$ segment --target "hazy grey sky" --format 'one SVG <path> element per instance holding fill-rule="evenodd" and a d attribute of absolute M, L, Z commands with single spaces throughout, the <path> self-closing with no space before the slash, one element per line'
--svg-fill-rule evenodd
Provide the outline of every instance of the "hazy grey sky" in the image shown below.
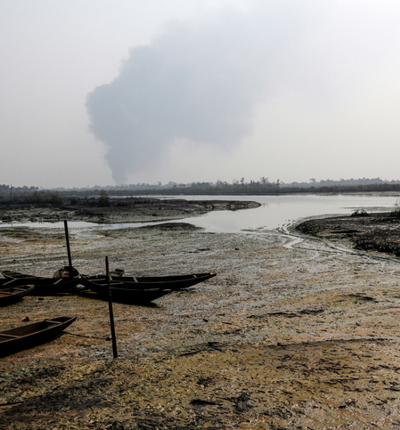
<path fill-rule="evenodd" d="M 0 110 L 2 158 L 0 184 L 74 187 L 144 182 L 230 181 L 244 177 L 247 182 L 264 177 L 285 182 L 343 178 L 376 177 L 400 180 L 400 25 L 400 2 L 396 0 L 257 0 L 253 1 L 213 0 L 116 0 L 110 1 L 88 0 L 0 0 Z"/>

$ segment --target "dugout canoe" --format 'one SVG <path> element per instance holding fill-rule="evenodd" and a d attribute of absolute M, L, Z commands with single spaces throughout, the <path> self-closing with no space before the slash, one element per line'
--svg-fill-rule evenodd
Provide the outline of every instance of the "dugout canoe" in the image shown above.
<path fill-rule="evenodd" d="M 0 278 L 0 289 L 7 288 L 12 286 L 16 286 L 21 284 L 17 282 L 16 283 L 14 279 L 4 278 Z"/>
<path fill-rule="evenodd" d="M 64 267 L 56 272 L 53 277 L 42 277 L 9 270 L 1 270 L 0 272 L 4 277 L 6 281 L 12 282 L 12 285 L 24 285 L 29 284 L 35 286 L 35 289 L 29 294 L 40 295 L 55 295 L 71 291 L 79 282 L 79 274 L 74 268 L 72 272 L 72 276 L 69 276 L 68 268 Z"/>
<path fill-rule="evenodd" d="M 5 287 L 0 289 L 0 306 L 4 306 L 15 303 L 19 301 L 26 295 L 32 293 L 34 289 L 34 285 L 28 285 L 24 286 L 11 286 Z"/>
<path fill-rule="evenodd" d="M 159 298 L 173 291 L 172 289 L 160 288 L 132 288 L 132 286 L 125 283 L 114 280 L 110 280 L 112 301 L 134 304 L 143 304 L 150 303 Z M 82 283 L 84 289 L 79 290 L 79 286 L 75 291 L 87 297 L 94 297 L 86 292 L 89 290 L 103 299 L 107 299 L 109 294 L 109 286 L 106 277 L 101 277 L 95 280 L 84 279 Z"/>
<path fill-rule="evenodd" d="M 48 319 L 35 323 L 11 329 L 0 331 L 0 356 L 4 357 L 18 351 L 28 349 L 33 347 L 50 341 L 54 339 L 62 333 L 62 331 L 75 321 L 77 317 L 75 316 L 64 316 L 55 318 Z"/>
<path fill-rule="evenodd" d="M 200 273 L 183 275 L 152 277 L 115 276 L 111 276 L 111 281 L 114 283 L 123 284 L 125 289 L 131 288 L 134 289 L 157 289 L 180 290 L 185 289 L 216 276 L 216 273 L 210 272 L 208 273 Z M 105 284 L 107 283 L 107 279 L 105 275 L 86 276 L 82 275 L 81 280 L 83 285 L 85 285 L 85 281 Z"/>

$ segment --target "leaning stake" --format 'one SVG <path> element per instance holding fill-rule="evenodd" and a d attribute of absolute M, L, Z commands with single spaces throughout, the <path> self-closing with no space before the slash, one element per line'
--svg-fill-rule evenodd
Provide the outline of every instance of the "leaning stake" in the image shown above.
<path fill-rule="evenodd" d="M 109 314 L 110 316 L 111 334 L 113 350 L 113 358 L 117 358 L 118 357 L 117 350 L 116 338 L 115 333 L 114 322 L 113 311 L 112 302 L 111 287 L 109 269 L 109 264 L 108 257 L 107 255 L 105 259 L 106 265 L 106 273 L 108 285 L 108 290 Z"/>
<path fill-rule="evenodd" d="M 72 262 L 70 249 L 69 238 L 68 229 L 68 225 L 67 220 L 64 220 L 65 233 L 66 237 L 66 241 L 68 257 L 69 267 L 69 276 L 72 277 Z"/>

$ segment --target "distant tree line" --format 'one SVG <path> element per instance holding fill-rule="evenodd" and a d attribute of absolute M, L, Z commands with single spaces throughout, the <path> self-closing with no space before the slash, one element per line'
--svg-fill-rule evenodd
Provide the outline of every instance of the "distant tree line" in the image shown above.
<path fill-rule="evenodd" d="M 400 181 L 386 181 L 379 178 L 369 179 L 365 178 L 357 179 L 324 180 L 318 181 L 312 179 L 308 182 L 301 182 L 285 183 L 279 180 L 271 183 L 267 178 L 263 177 L 257 181 L 251 180 L 247 182 L 244 177 L 239 180 L 234 179 L 231 183 L 219 180 L 215 182 L 193 182 L 189 184 L 170 182 L 166 184 L 159 183 L 151 184 L 142 183 L 116 186 L 77 188 L 60 188 L 47 190 L 32 186 L 14 187 L 10 185 L 0 185 L 0 203 L 6 203 L 13 202 L 34 204 L 38 203 L 61 204 L 66 202 L 73 203 L 83 199 L 98 199 L 99 204 L 105 206 L 110 204 L 110 196 L 114 196 L 167 195 L 254 195 L 308 193 L 335 193 L 400 191 Z"/>
<path fill-rule="evenodd" d="M 365 184 L 358 183 L 350 184 L 341 183 L 336 181 L 322 181 L 329 184 L 324 184 L 318 183 L 286 184 L 278 180 L 273 183 L 263 183 L 258 181 L 240 182 L 231 184 L 223 183 L 195 183 L 188 185 L 175 185 L 171 188 L 167 189 L 155 190 L 150 188 L 145 191 L 136 190 L 134 194 L 158 194 L 207 195 L 264 195 L 314 193 L 340 193 L 363 192 L 371 192 L 400 191 L 400 181 L 396 181 L 377 183 L 372 182 Z"/>
<path fill-rule="evenodd" d="M 11 201 L 12 200 L 17 200 L 21 198 L 23 198 L 35 192 L 39 191 L 39 187 L 29 186 L 31 187 L 26 186 L 20 187 L 14 187 L 11 185 L 1 185 L 0 183 L 0 200 L 4 201 L 5 200 Z"/>

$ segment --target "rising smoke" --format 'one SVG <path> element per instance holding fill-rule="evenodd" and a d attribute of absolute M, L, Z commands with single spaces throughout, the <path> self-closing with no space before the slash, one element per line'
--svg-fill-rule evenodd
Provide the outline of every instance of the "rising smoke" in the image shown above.
<path fill-rule="evenodd" d="M 228 151 L 240 142 L 252 129 L 252 120 L 255 107 L 267 94 L 275 91 L 271 81 L 277 86 L 279 64 L 283 56 L 293 53 L 296 46 L 296 38 L 287 34 L 287 28 L 283 29 L 276 20 L 276 16 L 285 17 L 287 22 L 292 22 L 291 31 L 297 33 L 299 25 L 299 17 L 292 2 L 285 2 L 286 7 L 278 8 L 279 2 L 273 2 L 267 7 L 258 7 L 246 11 L 229 8 L 194 22 L 169 22 L 164 29 L 148 46 L 140 46 L 130 49 L 128 58 L 122 65 L 119 76 L 110 83 L 97 88 L 87 96 L 87 109 L 91 120 L 90 129 L 94 136 L 109 147 L 107 158 L 117 184 L 126 183 L 127 174 L 149 170 L 153 162 L 164 157 L 174 142 L 181 140 L 200 145 L 215 145 Z"/>

